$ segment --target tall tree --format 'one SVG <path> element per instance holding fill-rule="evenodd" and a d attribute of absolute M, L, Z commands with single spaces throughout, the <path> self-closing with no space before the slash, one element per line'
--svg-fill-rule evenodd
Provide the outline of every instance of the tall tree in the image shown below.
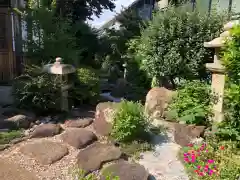
<path fill-rule="evenodd" d="M 74 21 L 90 19 L 92 15 L 100 16 L 104 9 L 110 10 L 112 11 L 115 7 L 114 0 L 57 0 L 57 5 L 58 13 L 60 13 L 63 15 L 72 17 Z"/>

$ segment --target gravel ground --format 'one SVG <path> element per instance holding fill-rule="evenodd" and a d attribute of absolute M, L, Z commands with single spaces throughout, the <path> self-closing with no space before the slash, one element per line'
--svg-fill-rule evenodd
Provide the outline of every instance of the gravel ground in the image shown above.
<path fill-rule="evenodd" d="M 78 152 L 80 151 L 68 145 L 67 146 L 69 150 L 69 154 L 65 156 L 60 160 L 50 165 L 42 165 L 38 163 L 34 160 L 24 155 L 20 152 L 19 151 L 20 147 L 30 142 L 39 141 L 38 139 L 31 139 L 17 144 L 12 147 L 1 152 L 0 155 L 1 157 L 9 159 L 9 160 L 18 164 L 22 167 L 28 170 L 34 174 L 36 174 L 39 179 L 40 180 L 72 180 L 69 170 L 74 166 Z M 57 135 L 57 136 L 49 138 L 41 138 L 40 141 L 47 140 L 49 140 L 55 142 L 62 142 L 59 137 L 59 135 Z"/>
<path fill-rule="evenodd" d="M 180 148 L 177 144 L 173 142 L 173 135 L 171 131 L 166 135 L 162 135 L 156 136 L 153 140 L 156 145 L 154 152 L 146 152 L 142 153 L 139 163 L 143 165 L 154 177 L 149 179 L 156 180 L 188 180 L 187 174 L 185 173 L 184 168 L 180 161 L 177 158 L 177 154 Z M 21 147 L 28 143 L 36 141 L 42 141 L 47 140 L 55 142 L 62 142 L 59 135 L 47 138 L 35 139 L 30 139 L 26 141 L 18 143 L 11 147 L 5 150 L 0 152 L 0 158 L 6 158 L 15 163 L 28 170 L 39 178 L 39 180 L 74 180 L 69 172 L 74 167 L 76 160 L 76 156 L 80 151 L 66 144 L 69 150 L 69 154 L 65 156 L 60 160 L 50 165 L 42 165 L 30 158 L 26 156 L 19 152 L 20 147 Z M 98 138 L 102 143 L 107 141 L 103 138 Z M 85 128 L 94 131 L 91 125 Z"/>
<path fill-rule="evenodd" d="M 139 160 L 139 164 L 143 165 L 153 176 L 149 179 L 154 180 L 189 180 L 189 179 L 184 169 L 184 167 L 182 163 L 178 160 L 177 156 L 180 149 L 180 146 L 174 142 L 173 131 L 172 127 L 168 126 L 169 129 L 167 130 L 166 134 L 162 135 L 155 136 L 153 139 L 153 143 L 155 144 L 155 151 L 153 152 L 145 152 L 141 154 L 141 159 Z M 162 124 L 161 120 L 157 122 L 153 122 L 153 124 L 158 125 L 162 125 Z"/>

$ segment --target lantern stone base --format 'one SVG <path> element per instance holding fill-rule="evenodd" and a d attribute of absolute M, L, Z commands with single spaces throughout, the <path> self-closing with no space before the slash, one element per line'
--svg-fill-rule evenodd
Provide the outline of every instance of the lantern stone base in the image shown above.
<path fill-rule="evenodd" d="M 207 69 L 208 69 L 213 73 L 212 76 L 212 83 L 211 87 L 213 95 L 216 100 L 213 105 L 213 115 L 212 120 L 215 122 L 220 122 L 224 119 L 223 108 L 223 100 L 224 90 L 225 80 L 224 67 L 220 64 L 221 63 L 217 61 L 213 63 L 206 64 Z"/>
<path fill-rule="evenodd" d="M 69 85 L 64 85 L 61 89 L 61 110 L 67 112 L 69 111 L 69 107 L 68 96 L 68 91 L 71 87 L 72 88 L 73 85 L 71 84 L 67 84 Z"/>

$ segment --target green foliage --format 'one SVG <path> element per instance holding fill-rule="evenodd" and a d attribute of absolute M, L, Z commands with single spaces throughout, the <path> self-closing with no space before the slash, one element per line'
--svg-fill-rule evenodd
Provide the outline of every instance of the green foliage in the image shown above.
<path fill-rule="evenodd" d="M 103 10 L 110 10 L 112 11 L 115 7 L 114 1 L 112 0 L 84 0 L 86 1 L 77 0 L 71 1 L 73 0 L 58 0 L 57 3 L 58 14 L 59 13 L 67 17 L 71 17 L 74 21 L 84 21 L 91 18 L 92 15 L 99 16 L 102 14 Z M 53 1 L 55 0 L 51 0 Z"/>
<path fill-rule="evenodd" d="M 240 37 L 240 26 L 236 26 L 231 30 L 230 31 L 232 37 L 231 39 L 227 41 L 225 48 L 223 50 L 223 62 L 225 67 L 227 71 L 228 77 L 230 82 L 237 84 L 240 82 L 240 73 L 239 75 L 240 67 L 240 49 L 239 51 L 240 43 L 239 41 Z"/>
<path fill-rule="evenodd" d="M 122 101 L 119 105 L 113 117 L 113 127 L 112 134 L 113 138 L 120 142 L 132 142 L 132 141 L 141 139 L 145 138 L 148 126 L 148 122 L 146 116 L 144 115 L 144 111 L 142 105 L 139 103 L 130 102 L 126 101 Z"/>
<path fill-rule="evenodd" d="M 91 28 L 88 24 L 83 21 L 78 21 L 73 23 L 71 18 L 67 16 L 63 16 L 58 14 L 58 8 L 56 8 L 56 1 L 54 0 L 47 1 L 45 0 L 35 1 L 35 0 L 28 1 L 27 8 L 22 11 L 14 9 L 19 13 L 21 13 L 24 19 L 28 23 L 26 24 L 27 38 L 24 42 L 25 49 L 26 53 L 25 54 L 28 59 L 32 61 L 30 63 L 39 64 L 43 61 L 50 61 L 59 56 L 63 58 L 65 63 L 69 63 L 77 66 L 81 63 L 79 62 L 88 64 L 95 65 L 95 61 L 93 63 L 94 55 L 98 49 L 98 43 L 97 32 Z"/>
<path fill-rule="evenodd" d="M 199 81 L 188 81 L 182 85 L 183 86 L 179 88 L 177 95 L 173 100 L 169 106 L 168 109 L 171 116 L 178 121 L 181 121 L 187 124 L 191 124 L 204 125 L 208 124 L 208 116 L 210 115 L 211 109 L 211 91 L 210 86 L 206 83 Z"/>
<path fill-rule="evenodd" d="M 140 32 L 141 28 L 145 26 L 145 24 L 135 11 L 131 10 L 124 10 L 117 16 L 117 20 L 121 25 L 120 24 L 120 29 L 116 30 L 117 29 L 108 29 L 111 24 L 107 24 L 102 28 L 105 30 L 105 34 L 100 37 L 100 48 L 99 52 L 97 56 L 98 61 L 102 62 L 108 61 L 108 65 L 109 64 L 113 66 L 117 64 L 118 66 L 122 66 L 122 64 L 129 60 L 126 55 L 128 46 L 127 47 L 127 42 L 131 39 L 135 37 L 140 35 Z"/>
<path fill-rule="evenodd" d="M 25 71 L 26 72 L 16 78 L 15 79 L 13 83 L 13 93 L 15 100 L 16 105 L 24 109 L 32 110 L 38 113 L 46 112 L 55 111 L 60 109 L 59 105 L 60 99 L 60 91 L 62 84 L 59 77 L 54 77 L 46 73 L 42 73 L 41 68 L 42 67 L 31 65 L 33 66 L 26 66 Z"/>
<path fill-rule="evenodd" d="M 77 69 L 75 79 L 75 85 L 71 95 L 70 93 L 70 95 L 79 106 L 79 104 L 88 103 L 96 103 L 98 99 L 100 92 L 100 82 L 98 72 L 94 69 L 90 67 L 83 67 Z"/>
<path fill-rule="evenodd" d="M 223 63 L 226 69 L 227 75 L 227 82 L 225 88 L 226 88 L 224 96 L 224 102 L 225 120 L 220 124 L 219 125 L 219 129 L 218 133 L 219 137 L 226 139 L 240 140 L 240 105 L 240 87 L 239 83 L 240 78 L 239 74 L 240 68 L 240 49 L 239 51 L 240 45 L 239 41 L 240 39 L 240 26 L 237 26 L 231 30 L 231 32 L 232 38 L 228 41 L 227 42 L 225 47 L 223 51 Z"/>
<path fill-rule="evenodd" d="M 7 144 L 12 140 L 16 138 L 22 137 L 23 135 L 22 131 L 11 131 L 9 132 L 0 132 L 0 144 Z"/>
<path fill-rule="evenodd" d="M 71 173 L 72 177 L 76 180 L 98 180 L 99 178 L 99 174 L 97 173 L 92 173 L 86 176 L 86 174 L 84 170 L 78 168 L 74 168 L 72 172 Z M 120 180 L 118 176 L 114 176 L 110 173 L 103 173 L 103 178 L 104 176 L 105 180 Z"/>
<path fill-rule="evenodd" d="M 196 10 L 192 11 L 192 9 L 187 6 L 170 7 L 166 10 L 157 12 L 149 23 L 147 28 L 143 29 L 140 37 L 133 40 L 129 43 L 129 48 L 130 56 L 132 57 L 141 64 L 141 68 L 148 74 L 151 79 L 155 77 L 161 80 L 163 77 L 168 78 L 174 86 L 175 78 L 182 79 L 195 79 L 193 78 L 201 79 L 208 78 L 205 69 L 205 63 L 213 58 L 213 51 L 204 47 L 203 44 L 206 41 L 210 41 L 214 37 L 219 36 L 222 25 L 225 19 L 223 15 L 218 13 L 213 13 L 209 17 L 207 13 Z"/>

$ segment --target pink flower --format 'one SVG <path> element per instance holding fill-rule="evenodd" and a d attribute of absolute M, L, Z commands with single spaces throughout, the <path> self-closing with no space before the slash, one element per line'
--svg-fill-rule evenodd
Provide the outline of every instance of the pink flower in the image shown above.
<path fill-rule="evenodd" d="M 184 158 L 184 161 L 189 162 L 189 159 L 188 158 Z"/>
<path fill-rule="evenodd" d="M 214 160 L 209 159 L 208 162 L 209 163 L 211 164 L 214 163 Z"/>
<path fill-rule="evenodd" d="M 199 165 L 196 167 L 199 169 L 201 169 L 201 166 Z"/>

